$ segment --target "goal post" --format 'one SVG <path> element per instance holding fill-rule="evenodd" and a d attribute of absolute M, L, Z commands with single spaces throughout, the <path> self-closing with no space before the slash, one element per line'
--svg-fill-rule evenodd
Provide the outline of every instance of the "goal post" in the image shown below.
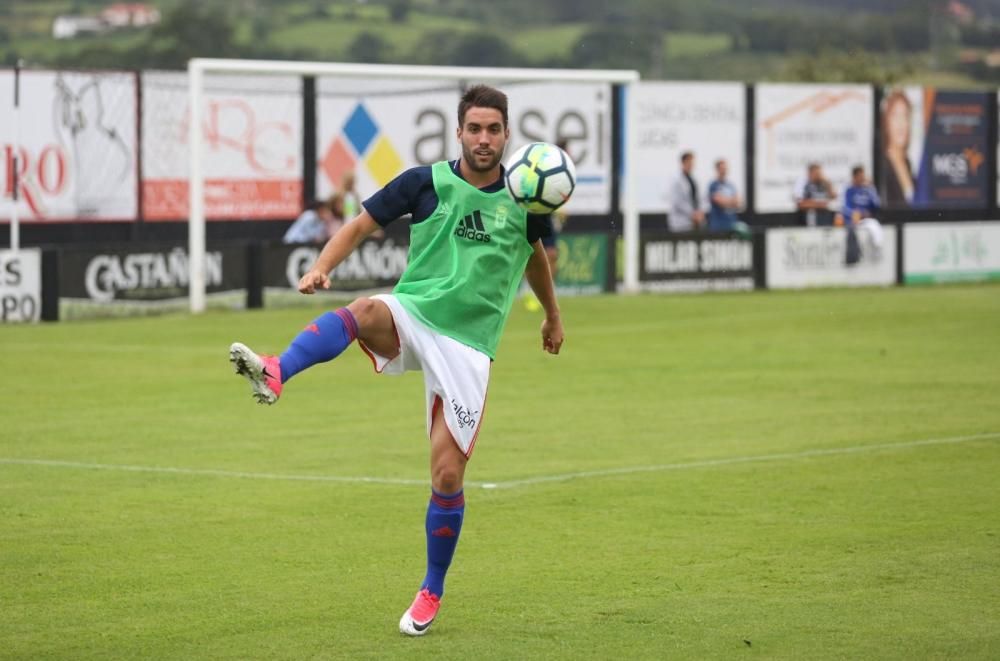
<path fill-rule="evenodd" d="M 188 64 L 190 127 L 189 176 L 189 263 L 190 310 L 194 313 L 204 312 L 206 305 L 205 258 L 206 254 L 205 207 L 205 137 L 203 133 L 203 105 L 206 74 L 239 74 L 321 76 L 367 79 L 392 78 L 465 81 L 568 82 L 608 83 L 622 85 L 625 91 L 622 110 L 624 124 L 621 140 L 622 165 L 620 202 L 623 218 L 624 258 L 624 290 L 632 293 L 639 290 L 639 223 L 634 168 L 634 142 L 627 133 L 636 127 L 633 86 L 640 79 L 639 72 L 631 70 L 596 70 L 428 66 L 194 58 Z"/>

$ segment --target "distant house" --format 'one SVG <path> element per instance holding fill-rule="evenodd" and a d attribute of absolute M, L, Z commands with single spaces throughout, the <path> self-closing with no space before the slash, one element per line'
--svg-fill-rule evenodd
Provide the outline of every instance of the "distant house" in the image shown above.
<path fill-rule="evenodd" d="M 964 25 L 969 25 L 975 22 L 976 17 L 974 11 L 967 5 L 958 0 L 950 0 L 947 5 L 946 10 L 948 14 L 957 22 Z"/>
<path fill-rule="evenodd" d="M 160 12 L 156 7 L 141 3 L 118 3 L 106 6 L 101 13 L 101 19 L 113 28 L 139 27 L 157 24 L 160 20 Z"/>
<path fill-rule="evenodd" d="M 55 39 L 69 39 L 80 35 L 89 34 L 100 34 L 108 28 L 100 18 L 92 17 L 62 15 L 55 18 L 53 22 L 52 30 L 52 34 Z"/>

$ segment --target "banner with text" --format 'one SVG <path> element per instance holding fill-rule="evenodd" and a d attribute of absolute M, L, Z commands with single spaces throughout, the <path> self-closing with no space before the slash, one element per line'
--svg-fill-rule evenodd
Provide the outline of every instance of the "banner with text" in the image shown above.
<path fill-rule="evenodd" d="M 640 277 L 642 290 L 651 291 L 686 291 L 745 290 L 754 288 L 754 255 L 751 241 L 722 236 L 715 237 L 699 233 L 683 234 L 643 236 L 640 242 Z"/>
<path fill-rule="evenodd" d="M 322 77 L 317 80 L 317 119 L 316 134 L 318 159 L 316 189 L 318 197 L 326 197 L 339 190 L 346 173 L 354 173 L 356 189 L 362 200 L 366 199 L 406 169 L 418 165 L 457 158 L 460 152 L 455 135 L 455 114 L 461 92 L 456 81 L 422 81 L 387 79 L 363 79 Z"/>
<path fill-rule="evenodd" d="M 23 249 L 18 251 L 0 250 L 0 323 L 33 322 L 40 320 L 41 310 L 41 251 L 37 249 Z"/>
<path fill-rule="evenodd" d="M 346 172 L 354 171 L 358 194 L 365 199 L 407 168 L 459 157 L 461 150 L 456 134 L 460 87 L 453 81 L 376 80 L 367 81 L 324 77 L 317 82 L 317 153 L 319 160 L 316 190 L 323 197 L 337 190 Z M 509 97 L 511 135 L 506 154 L 531 141 L 568 141 L 567 150 L 577 166 L 577 188 L 567 208 L 570 213 L 607 213 L 610 207 L 611 150 L 610 129 L 610 85 L 601 84 L 535 83 L 507 83 L 502 87 Z"/>
<path fill-rule="evenodd" d="M 935 223 L 905 224 L 903 231 L 903 280 L 905 284 L 919 284 L 964 281 L 1000 281 L 1000 222 L 950 222 L 946 223 Z"/>
<path fill-rule="evenodd" d="M 203 114 L 203 141 L 206 217 L 210 219 L 293 219 L 302 210 L 302 112 L 301 79 L 293 76 L 211 76 L 205 78 Z M 187 74 L 174 72 L 145 72 L 142 76 L 143 102 L 142 132 L 143 154 L 143 213 L 146 220 L 187 220 L 189 203 L 188 188 L 190 129 Z"/>
<path fill-rule="evenodd" d="M 681 154 L 690 150 L 695 156 L 694 177 L 704 192 L 716 177 L 715 162 L 724 158 L 729 164 L 728 180 L 741 187 L 745 177 L 745 86 L 740 83 L 687 83 L 643 82 L 633 87 L 637 126 L 628 132 L 634 147 L 638 205 L 640 213 L 664 213 L 671 202 L 667 198 L 670 181 L 679 174 Z M 745 191 L 738 192 L 745 198 Z"/>
<path fill-rule="evenodd" d="M 17 143 L 19 191 L 17 213 L 20 221 L 111 221 L 134 220 L 138 214 L 136 77 L 132 73 L 102 72 L 22 71 L 20 77 L 20 110 L 16 120 L 13 102 L 14 72 L 0 70 L 0 89 L 4 90 L 0 107 L 0 184 L 4 192 L 0 199 L 0 221 L 9 222 L 13 212 L 14 158 Z M 16 123 L 19 135 L 15 136 Z"/>
<path fill-rule="evenodd" d="M 153 247 L 118 246 L 105 249 L 82 249 L 68 248 L 61 251 L 59 257 L 60 319 L 99 316 L 124 316 L 168 309 L 186 309 L 188 302 L 189 262 L 187 251 L 182 247 Z M 211 306 L 242 307 L 247 283 L 246 248 L 239 246 L 213 247 L 209 245 L 205 258 L 206 288 Z"/>
<path fill-rule="evenodd" d="M 755 87 L 755 210 L 760 213 L 795 212 L 795 189 L 800 182 L 804 183 L 809 163 L 817 163 L 822 166 L 824 175 L 840 195 L 850 185 L 851 167 L 862 165 L 870 175 L 872 171 L 873 109 L 873 91 L 868 85 L 762 84 Z"/>
<path fill-rule="evenodd" d="M 603 83 L 572 83 L 558 82 L 536 83 L 506 83 L 501 88 L 507 93 L 510 106 L 510 140 L 506 154 L 511 154 L 525 144 L 535 141 L 555 143 L 565 140 L 567 144 L 566 150 L 576 166 L 577 182 L 572 198 L 564 207 L 569 214 L 606 214 L 610 212 L 612 143 L 611 138 L 611 85 Z"/>
<path fill-rule="evenodd" d="M 988 158 L 992 157 L 992 149 L 988 143 L 988 97 L 986 93 L 937 91 L 933 88 L 907 87 L 886 91 L 880 109 L 882 135 L 879 156 L 881 160 L 880 193 L 886 208 L 986 208 L 988 204 Z"/>
<path fill-rule="evenodd" d="M 338 293 L 388 289 L 393 287 L 407 266 L 408 244 L 392 238 L 379 238 L 369 237 L 331 273 L 331 293 Z M 265 248 L 263 284 L 270 301 L 272 294 L 297 293 L 298 282 L 318 257 L 321 246 L 311 245 L 270 245 Z"/>
<path fill-rule="evenodd" d="M 840 227 L 767 229 L 766 234 L 766 287 L 773 289 L 830 286 L 885 286 L 895 284 L 897 266 L 896 227 L 886 226 L 875 232 L 860 228 L 856 230 L 860 245 L 861 257 L 858 263 L 846 264 L 848 237 L 847 229 Z"/>

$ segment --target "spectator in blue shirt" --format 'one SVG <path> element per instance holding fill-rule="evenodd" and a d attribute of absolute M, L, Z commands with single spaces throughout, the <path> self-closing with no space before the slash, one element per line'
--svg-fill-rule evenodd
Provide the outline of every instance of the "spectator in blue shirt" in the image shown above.
<path fill-rule="evenodd" d="M 311 203 L 299 216 L 288 229 L 282 239 L 284 243 L 291 244 L 318 243 L 323 244 L 333 235 L 335 218 L 331 201 L 327 200 Z"/>
<path fill-rule="evenodd" d="M 736 212 L 742 205 L 742 201 L 734 184 L 727 180 L 728 164 L 726 160 L 720 158 L 715 164 L 717 176 L 715 180 L 710 183 L 709 190 L 710 209 L 708 219 L 708 227 L 710 231 L 721 232 L 730 232 L 736 230 L 740 221 Z"/>
<path fill-rule="evenodd" d="M 856 165 L 852 170 L 852 185 L 845 191 L 842 212 L 845 223 L 854 224 L 865 218 L 875 218 L 881 204 L 879 196 L 875 188 L 866 178 L 864 168 Z"/>

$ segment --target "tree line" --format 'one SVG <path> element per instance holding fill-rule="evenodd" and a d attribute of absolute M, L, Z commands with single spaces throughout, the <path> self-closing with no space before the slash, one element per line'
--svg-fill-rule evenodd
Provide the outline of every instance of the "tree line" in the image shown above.
<path fill-rule="evenodd" d="M 745 5 L 719 0 L 619 0 L 613 4 L 600 0 L 493 0 L 487 4 L 474 0 L 371 0 L 363 4 L 309 0 L 296 20 L 329 17 L 335 8 L 338 17 L 358 24 L 354 39 L 343 47 L 344 61 L 382 62 L 401 61 L 424 64 L 487 66 L 547 66 L 577 68 L 636 68 L 645 75 L 656 74 L 664 57 L 664 39 L 672 32 L 728 34 L 732 52 L 792 55 L 788 75 L 810 68 L 795 65 L 796 57 L 833 52 L 837 57 L 818 58 L 823 66 L 853 66 L 858 62 L 879 62 L 867 54 L 924 52 L 933 47 L 932 13 L 937 9 L 936 0 L 886 0 L 875 5 L 893 12 L 865 11 L 863 0 L 763 0 Z M 114 46 L 99 37 L 75 51 L 53 49 L 47 65 L 66 67 L 184 68 L 193 56 L 278 59 L 317 59 L 317 49 L 309 44 L 278 43 L 268 38 L 276 25 L 288 24 L 289 11 L 280 0 L 245 0 L 233 3 L 207 3 L 194 0 L 167 0 L 162 21 L 129 46 Z M 469 33 L 424 28 L 414 52 L 403 53 L 380 32 L 379 22 L 362 15 L 362 9 L 382 8 L 383 21 L 406 25 L 416 11 L 481 22 L 485 29 Z M 582 33 L 560 54 L 538 57 L 519 51 L 509 35 L 520 28 L 562 25 L 568 23 L 585 24 Z M 996 44 L 1000 30 L 991 23 L 962 28 L 961 39 L 975 46 Z M 823 75 L 813 66 L 806 76 Z M 10 37 L 0 30 L 0 46 Z M 81 6 L 98 3 L 76 0 Z M 7 50 L 7 62 L 16 55 Z"/>

